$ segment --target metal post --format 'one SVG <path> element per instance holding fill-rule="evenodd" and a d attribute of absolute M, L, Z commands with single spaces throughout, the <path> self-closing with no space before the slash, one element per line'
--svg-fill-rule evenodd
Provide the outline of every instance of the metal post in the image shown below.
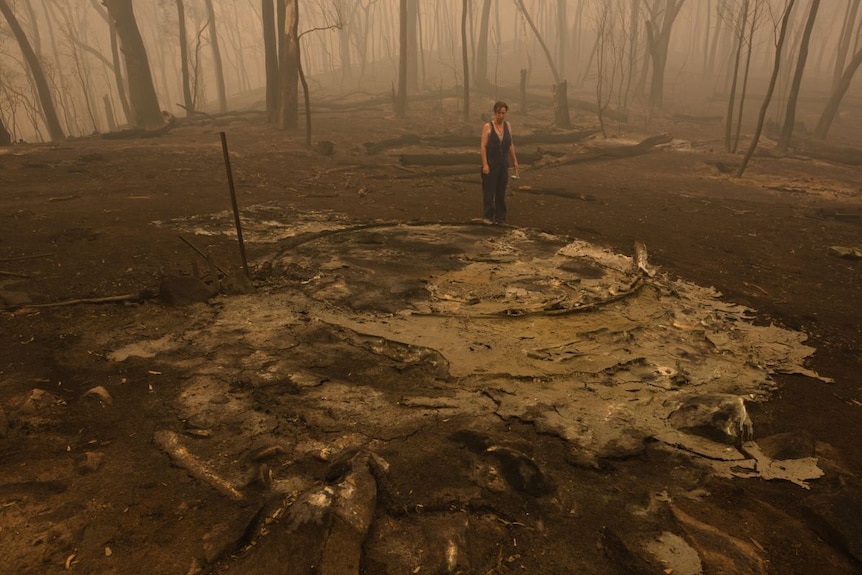
<path fill-rule="evenodd" d="M 232 173 L 231 168 L 225 131 L 220 133 L 228 181 L 232 204 L 233 211 L 243 269 L 247 277 L 250 277 L 244 245 L 241 225 Z"/>

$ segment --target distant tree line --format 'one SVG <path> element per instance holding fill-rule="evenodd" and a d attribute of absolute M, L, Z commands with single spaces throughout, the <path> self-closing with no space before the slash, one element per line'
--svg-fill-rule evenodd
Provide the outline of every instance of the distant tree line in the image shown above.
<path fill-rule="evenodd" d="M 827 83 L 817 77 L 822 109 L 811 135 L 825 140 L 862 61 L 862 14 L 855 0 L 753 0 L 439 0 L 321 0 L 300 3 L 296 0 L 93 0 L 67 3 L 38 0 L 0 0 L 0 145 L 8 145 L 26 133 L 50 141 L 127 126 L 148 129 L 163 124 L 163 109 L 190 116 L 227 112 L 232 95 L 261 90 L 268 120 L 286 130 L 299 129 L 300 88 L 304 97 L 307 137 L 311 133 L 310 96 L 313 87 L 332 96 L 335 85 L 344 95 L 391 82 L 393 112 L 408 115 L 411 98 L 446 88 L 458 93 L 464 122 L 471 119 L 471 98 L 497 98 L 515 85 L 523 114 L 528 112 L 527 94 L 545 78 L 557 128 L 570 129 L 571 86 L 589 99 L 603 133 L 608 119 L 625 119 L 636 107 L 647 121 L 667 108 L 668 87 L 678 94 L 680 82 L 712 86 L 712 96 L 724 98 L 725 149 L 736 153 L 744 125 L 744 111 L 755 81 L 764 92 L 751 145 L 756 146 L 772 101 L 778 101 L 779 150 L 791 147 L 798 103 L 807 70 L 830 70 Z"/>

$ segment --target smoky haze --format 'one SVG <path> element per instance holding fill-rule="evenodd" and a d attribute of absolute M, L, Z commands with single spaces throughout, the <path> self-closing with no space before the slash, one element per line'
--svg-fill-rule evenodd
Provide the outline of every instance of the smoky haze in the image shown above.
<path fill-rule="evenodd" d="M 401 3 L 397 0 L 321 0 L 299 3 L 294 23 L 288 1 L 286 33 L 295 22 L 302 69 L 312 102 L 360 94 L 385 97 L 406 89 L 406 100 L 426 94 L 451 96 L 452 113 L 470 106 L 467 120 L 478 120 L 494 99 L 526 93 L 549 97 L 552 86 L 566 82 L 569 102 L 591 103 L 597 108 L 646 125 L 658 111 L 704 117 L 736 115 L 745 101 L 740 130 L 751 133 L 774 70 L 776 47 L 787 0 L 586 0 L 516 0 L 510 1 L 410 0 L 405 3 L 405 78 L 401 79 Z M 4 18 L 0 22 L 0 119 L 13 140 L 42 141 L 56 139 L 46 120 L 46 95 L 40 93 L 22 41 L 11 21 L 15 20 L 43 71 L 62 136 L 79 136 L 137 125 L 133 115 L 136 86 L 121 33 L 112 37 L 112 15 L 100 1 L 40 2 L 33 0 L 2 0 Z M 138 0 L 130 3 L 143 44 L 158 108 L 181 118 L 192 111 L 218 113 L 230 109 L 267 109 L 265 18 L 260 0 Z M 816 14 L 799 87 L 799 100 L 811 103 L 795 119 L 797 129 L 816 130 L 841 84 L 842 75 L 851 79 L 840 97 L 834 120 L 860 106 L 859 81 L 852 78 L 858 64 L 860 15 L 857 0 L 822 2 Z M 794 3 L 766 121 L 784 122 L 812 2 L 805 0 Z M 832 121 L 819 136 L 846 137 L 839 121 Z M 466 62 L 472 103 L 462 101 Z M 301 107 L 302 94 L 287 100 L 287 107 Z M 275 31 L 279 29 L 280 2 L 274 2 Z M 185 43 L 181 39 L 180 5 L 183 13 Z M 274 34 L 282 46 L 289 34 Z"/>

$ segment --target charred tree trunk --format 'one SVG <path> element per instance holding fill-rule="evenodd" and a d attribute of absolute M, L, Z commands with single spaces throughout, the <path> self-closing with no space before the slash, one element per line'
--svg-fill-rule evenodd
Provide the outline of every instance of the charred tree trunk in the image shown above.
<path fill-rule="evenodd" d="M 559 73 L 548 48 L 527 10 L 524 4 L 523 0 L 516 0 L 516 4 L 536 37 L 545 54 L 554 79 L 553 95 L 555 115 L 555 123 L 556 127 L 566 129 L 571 128 L 571 123 L 568 112 L 567 96 L 567 88 Z"/>
<path fill-rule="evenodd" d="M 825 139 L 834 119 L 838 112 L 842 100 L 850 86 L 856 72 L 862 63 L 862 47 L 857 46 L 853 49 L 857 50 L 845 69 L 846 52 L 842 53 L 842 47 L 847 37 L 858 37 L 862 29 L 862 21 L 856 21 L 860 0 L 853 0 L 853 4 L 848 7 L 848 15 L 847 28 L 842 32 L 835 67 L 835 77 L 831 94 L 814 130 L 814 138 Z"/>
<path fill-rule="evenodd" d="M 557 68 L 554 63 L 553 59 L 549 50 L 525 6 L 523 0 L 516 0 L 517 7 L 520 10 L 544 52 L 553 76 L 555 85 L 561 83 L 561 78 Z"/>
<path fill-rule="evenodd" d="M 628 58 L 628 63 L 626 77 L 625 100 L 626 103 L 623 109 L 623 113 L 627 113 L 627 103 L 631 92 L 639 50 L 640 14 L 640 2 L 637 0 L 631 0 L 630 17 L 630 48 Z"/>
<path fill-rule="evenodd" d="M 352 16 L 348 17 L 347 0 L 339 0 L 337 5 L 341 23 L 338 31 L 339 45 L 339 51 L 342 75 L 341 74 L 342 86 L 345 81 L 351 82 L 353 78 L 351 53 L 350 48 L 350 35 L 352 27 Z"/>
<path fill-rule="evenodd" d="M 798 55 L 797 64 L 787 102 L 784 124 L 776 148 L 781 152 L 786 152 L 789 147 L 793 132 L 795 121 L 796 109 L 802 77 L 807 59 L 811 35 L 821 0 L 812 0 Z"/>
<path fill-rule="evenodd" d="M 399 66 L 398 89 L 395 95 L 394 104 L 395 111 L 398 116 L 405 116 L 407 109 L 407 90 L 408 82 L 407 78 L 408 58 L 408 0 L 400 0 L 399 21 L 399 29 L 400 33 L 399 46 Z"/>
<path fill-rule="evenodd" d="M 567 15 L 567 0 L 557 0 L 557 20 L 558 60 L 559 70 L 564 78 L 566 75 L 566 61 L 568 38 Z"/>
<path fill-rule="evenodd" d="M 178 20 L 179 42 L 181 64 L 182 86 L 185 112 L 188 117 L 194 116 L 195 112 L 195 104 L 192 96 L 190 80 L 187 33 L 185 18 L 185 11 L 184 0 L 176 0 Z"/>
<path fill-rule="evenodd" d="M 56 110 L 50 88 L 41 65 L 27 37 L 10 7 L 5 0 L 0 0 L 0 10 L 10 27 L 17 41 L 23 55 L 33 76 L 45 123 L 52 141 L 57 141 L 65 139 Z"/>
<path fill-rule="evenodd" d="M 741 178 L 745 170 L 758 145 L 759 139 L 762 132 L 768 107 L 779 75 L 782 50 L 787 34 L 787 30 L 791 12 L 796 0 L 789 0 L 784 12 L 780 31 L 776 46 L 776 50 L 771 78 L 759 115 L 755 133 L 752 137 L 750 146 L 735 176 Z"/>
<path fill-rule="evenodd" d="M 733 70 L 727 109 L 727 113 L 725 119 L 725 150 L 729 152 L 732 147 L 732 130 L 734 114 L 733 115 L 739 74 L 739 68 L 742 56 L 742 50 L 745 39 L 746 27 L 749 9 L 749 0 L 743 0 L 737 20 L 737 25 L 736 29 L 737 37 L 737 42 L 733 65 Z"/>
<path fill-rule="evenodd" d="M 488 88 L 489 82 L 487 77 L 488 69 L 488 47 L 489 25 L 491 5 L 491 0 L 483 0 L 480 17 L 479 36 L 478 34 L 476 61 L 474 65 L 474 84 L 477 89 L 484 90 Z"/>
<path fill-rule="evenodd" d="M 114 77 L 118 95 L 126 122 L 131 124 L 132 118 L 131 107 L 127 92 L 127 83 L 123 73 L 123 69 L 122 60 L 120 56 L 120 49 L 118 36 L 113 18 L 106 14 L 105 17 L 108 23 L 109 28 Z"/>
<path fill-rule="evenodd" d="M 469 0 L 463 0 L 462 5 L 461 30 L 463 73 L 464 103 L 464 118 L 465 122 L 469 122 L 470 112 L 470 93 L 469 70 L 469 56 L 467 40 L 467 28 L 468 16 Z"/>
<path fill-rule="evenodd" d="M 419 5 L 418 0 L 408 0 L 407 7 L 407 48 L 406 52 L 407 56 L 407 78 L 408 92 L 416 93 L 419 88 L 419 59 L 418 34 L 417 34 L 419 15 Z"/>
<path fill-rule="evenodd" d="M 671 32 L 673 24 L 680 10 L 684 0 L 658 0 L 652 7 L 651 15 L 647 27 L 648 52 L 652 63 L 652 74 L 650 86 L 650 105 L 657 108 L 663 107 L 663 100 L 664 78 Z M 656 18 L 660 18 L 660 22 L 655 22 Z"/>
<path fill-rule="evenodd" d="M 131 113 L 130 124 L 135 127 L 146 128 L 162 125 L 163 121 L 156 94 L 149 66 L 149 62 L 142 38 L 135 18 L 131 0 L 103 0 L 110 16 L 113 20 L 121 43 L 127 70 Z"/>
<path fill-rule="evenodd" d="M 210 38 L 218 101 L 218 111 L 222 113 L 227 109 L 225 84 L 222 61 L 219 44 L 214 8 L 211 0 L 205 0 L 205 3 L 208 17 Z"/>
<path fill-rule="evenodd" d="M 302 66 L 300 54 L 301 47 L 299 43 L 297 43 L 297 57 L 298 67 L 297 65 L 299 79 L 303 90 L 305 112 L 306 128 L 306 144 L 311 147 L 311 141 L 312 127 L 310 105 L 310 99 L 309 90 Z"/>
<path fill-rule="evenodd" d="M 743 75 L 743 82 L 740 94 L 737 115 L 735 134 L 731 145 L 730 152 L 736 154 L 741 136 L 743 114 L 746 101 L 751 59 L 753 51 L 755 30 L 757 25 L 759 10 L 762 4 L 757 0 L 755 0 L 753 13 L 750 21 L 748 34 L 747 49 L 745 68 Z"/>
<path fill-rule="evenodd" d="M 554 122 L 556 127 L 566 129 L 570 129 L 572 126 L 570 119 L 567 94 L 567 82 L 564 80 L 553 86 L 553 96 Z"/>
<path fill-rule="evenodd" d="M 856 20 L 860 5 L 861 0 L 851 0 L 848 4 L 845 14 L 844 21 L 840 35 L 833 71 L 832 91 L 835 92 L 840 86 L 844 71 L 844 67 L 850 47 L 851 41 L 857 33 L 856 26 Z"/>
<path fill-rule="evenodd" d="M 298 79 L 299 71 L 298 22 L 299 15 L 298 10 L 298 0 L 287 0 L 285 7 L 284 27 L 281 33 L 280 86 L 279 124 L 284 129 L 296 129 L 298 125 Z"/>
<path fill-rule="evenodd" d="M 9 146 L 12 142 L 11 135 L 6 128 L 3 122 L 2 117 L 0 117 L 0 146 Z"/>
<path fill-rule="evenodd" d="M 266 91 L 266 106 L 267 118 L 269 122 L 275 122 L 277 118 L 279 85 L 278 43 L 276 37 L 276 29 L 275 12 L 273 0 L 262 0 L 262 19 L 265 61 Z"/>
<path fill-rule="evenodd" d="M 814 136 L 819 139 L 825 139 L 829 129 L 837 113 L 843 98 L 850 86 L 854 75 L 862 63 L 862 47 L 856 53 L 844 72 L 836 89 L 834 89 L 821 116 L 815 129 Z"/>

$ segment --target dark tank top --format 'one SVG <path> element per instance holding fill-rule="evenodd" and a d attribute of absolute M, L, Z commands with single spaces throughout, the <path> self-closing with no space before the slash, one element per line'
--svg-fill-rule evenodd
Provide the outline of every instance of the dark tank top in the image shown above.
<path fill-rule="evenodd" d="M 512 140 L 507 121 L 503 125 L 503 135 L 501 140 L 492 122 L 489 122 L 490 128 L 490 132 L 486 148 L 486 155 L 488 163 L 490 169 L 494 169 L 501 165 L 508 170 L 508 161 Z"/>

